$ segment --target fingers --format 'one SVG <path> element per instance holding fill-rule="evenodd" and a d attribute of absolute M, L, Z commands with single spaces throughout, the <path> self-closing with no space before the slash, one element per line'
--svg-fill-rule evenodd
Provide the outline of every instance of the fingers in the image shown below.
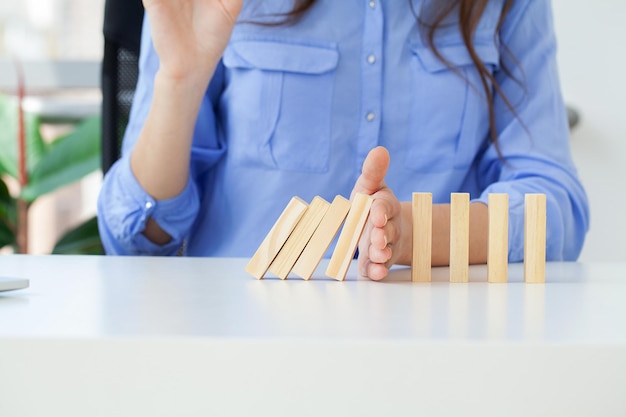
<path fill-rule="evenodd" d="M 369 279 L 376 281 L 383 280 L 381 279 L 385 278 L 388 274 L 389 269 L 385 266 L 381 264 L 371 263 L 368 266 L 368 275 Z"/>
<path fill-rule="evenodd" d="M 352 197 L 356 192 L 371 195 L 375 198 L 371 208 L 368 221 L 359 243 L 359 252 L 358 267 L 360 275 L 375 280 L 383 279 L 388 273 L 388 269 L 393 263 L 393 242 L 398 235 L 397 219 L 400 213 L 400 204 L 389 188 L 385 185 L 385 177 L 389 168 L 390 158 L 388 151 L 383 147 L 378 147 L 371 150 L 364 161 L 361 174 L 358 179 L 352 192 Z"/>
<path fill-rule="evenodd" d="M 375 199 L 370 210 L 369 221 L 376 227 L 384 227 L 390 220 L 398 215 L 400 210 L 400 206 L 399 202 L 390 190 L 387 189 L 374 195 Z"/>
<path fill-rule="evenodd" d="M 382 264 L 385 264 L 390 261 L 393 255 L 393 242 L 395 239 L 396 231 L 394 222 L 390 222 L 382 228 L 373 227 L 370 232 L 369 244 L 365 253 L 371 262 Z"/>
<path fill-rule="evenodd" d="M 375 281 L 379 281 L 385 278 L 388 274 L 389 269 L 385 265 L 376 263 L 370 262 L 364 258 L 361 262 L 361 256 L 359 259 L 359 274 L 362 276 Z"/>
<path fill-rule="evenodd" d="M 352 194 L 357 192 L 371 195 L 385 187 L 385 183 L 384 179 L 388 169 L 390 159 L 388 151 L 383 147 L 379 146 L 371 150 L 364 161 L 361 174 L 358 179 L 352 192 Z"/>
<path fill-rule="evenodd" d="M 383 279 L 387 275 L 389 268 L 393 263 L 393 243 L 399 236 L 398 222 L 399 212 L 399 203 L 392 193 L 388 192 L 380 192 L 374 202 L 370 211 L 370 216 L 359 244 L 359 255 L 358 266 L 360 275 L 375 280 Z"/>

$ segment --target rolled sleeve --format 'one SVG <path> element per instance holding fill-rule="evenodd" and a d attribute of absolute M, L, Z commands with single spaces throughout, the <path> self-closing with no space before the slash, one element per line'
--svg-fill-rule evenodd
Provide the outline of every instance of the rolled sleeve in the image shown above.
<path fill-rule="evenodd" d="M 199 200 L 195 184 L 190 179 L 184 190 L 176 197 L 169 199 L 157 201 L 144 191 L 134 176 L 130 168 L 129 157 L 123 157 L 111 169 L 115 173 L 106 176 L 98 201 L 98 218 L 101 237 L 106 253 L 113 255 L 172 255 L 177 253 L 181 247 L 192 226 L 199 208 Z M 146 238 L 143 234 L 148 218 L 154 219 L 164 231 L 172 237 L 171 241 L 164 245 L 157 245 Z"/>

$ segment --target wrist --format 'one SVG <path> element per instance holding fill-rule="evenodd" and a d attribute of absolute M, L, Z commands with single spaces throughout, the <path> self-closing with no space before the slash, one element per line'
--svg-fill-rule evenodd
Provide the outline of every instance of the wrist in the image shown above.
<path fill-rule="evenodd" d="M 154 86 L 155 90 L 170 97 L 184 97 L 188 99 L 195 97 L 201 98 L 205 93 L 210 81 L 213 71 L 211 71 L 209 75 L 205 74 L 183 75 L 170 73 L 160 68 L 155 75 Z"/>
<path fill-rule="evenodd" d="M 200 79 L 196 79 L 189 77 L 183 78 L 171 77 L 166 74 L 159 71 L 155 76 L 154 85 L 154 96 L 152 104 L 153 108 L 164 108 L 169 110 L 176 109 L 178 115 L 182 118 L 185 123 L 193 123 L 195 120 L 208 86 L 210 80 Z"/>

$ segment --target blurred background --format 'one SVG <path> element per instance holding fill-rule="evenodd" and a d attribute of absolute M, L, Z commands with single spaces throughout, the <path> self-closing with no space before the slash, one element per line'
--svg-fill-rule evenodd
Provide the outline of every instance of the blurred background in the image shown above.
<path fill-rule="evenodd" d="M 626 0 L 598 0 L 591 2 L 580 0 L 553 0 L 556 30 L 559 47 L 558 56 L 563 94 L 566 102 L 580 112 L 580 124 L 573 129 L 571 136 L 574 157 L 590 200 L 591 208 L 591 226 L 580 261 L 623 261 L 626 257 L 626 216 L 621 212 L 626 203 L 626 103 L 626 78 L 623 74 L 626 63 L 626 55 L 622 52 L 626 38 Z"/>
<path fill-rule="evenodd" d="M 626 78 L 623 74 L 626 63 L 623 44 L 626 37 L 626 0 L 553 0 L 556 30 L 559 44 L 558 56 L 563 94 L 568 105 L 578 113 L 580 121 L 572 130 L 571 140 L 574 156 L 591 202 L 591 229 L 580 260 L 586 261 L 619 261 L 626 255 L 626 217 L 620 210 L 626 206 L 626 175 Z M 26 79 L 27 97 L 23 105 L 29 112 L 41 115 L 43 140 L 50 142 L 70 131 L 82 119 L 97 115 L 101 99 L 99 66 L 103 55 L 102 21 L 104 13 L 105 0 L 22 0 L 0 2 L 0 94 L 15 95 L 16 90 L 11 91 L 13 60 L 15 56 L 27 66 L 31 62 L 39 69 L 47 62 L 67 62 L 72 65 L 64 73 L 82 86 L 67 91 L 62 85 L 55 89 L 49 85 L 30 88 Z M 61 236 L 72 228 L 95 215 L 95 202 L 102 174 L 96 169 L 79 180 L 38 195 L 29 208 L 28 251 L 32 253 L 50 253 Z M 0 156 L 10 154 L 9 150 L 0 140 Z M 15 189 L 17 180 L 9 178 L 5 180 L 9 189 Z M 58 111 L 73 113 L 67 117 L 59 116 Z"/>
<path fill-rule="evenodd" d="M 27 114 L 37 118 L 37 122 L 28 119 L 26 124 L 41 125 L 42 139 L 46 144 L 72 131 L 78 123 L 90 117 L 97 117 L 100 112 L 100 66 L 103 54 L 103 40 L 102 31 L 105 0 L 9 0 L 0 2 L 0 94 L 6 99 L 15 99 L 17 82 L 15 61 L 19 61 L 23 69 L 26 95 L 22 106 Z M 35 191 L 37 197 L 28 207 L 28 252 L 36 254 L 50 253 L 58 240 L 65 233 L 95 215 L 95 201 L 100 184 L 101 172 L 87 168 L 84 160 L 69 165 L 53 153 L 39 168 L 52 160 L 67 167 L 66 171 L 40 169 L 30 174 L 34 183 L 39 171 L 47 171 L 44 180 L 65 175 L 67 180 L 72 176 L 82 178 L 48 192 Z M 7 118 L 15 103 L 6 100 L 0 111 L 5 117 L 0 136 L 0 171 L 13 171 L 11 163 L 15 158 L 15 151 L 6 144 L 11 141 L 5 135 L 14 135 L 14 130 L 6 127 L 11 124 Z M 13 194 L 19 189 L 16 174 L 2 176 Z M 15 250 L 5 245 L 4 251 Z"/>
<path fill-rule="evenodd" d="M 10 1 L 0 2 L 0 52 L 4 55 L 18 52 L 22 59 L 32 58 L 36 59 L 45 58 L 82 59 L 97 60 L 102 58 L 102 22 L 104 11 L 104 0 L 28 0 Z"/>

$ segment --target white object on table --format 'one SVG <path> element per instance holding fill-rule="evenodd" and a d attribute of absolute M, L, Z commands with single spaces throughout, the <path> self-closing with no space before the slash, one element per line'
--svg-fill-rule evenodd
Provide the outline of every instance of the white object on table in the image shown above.
<path fill-rule="evenodd" d="M 10 291 L 15 290 L 27 288 L 29 284 L 29 281 L 25 279 L 19 279 L 3 277 L 0 277 L 0 292 L 6 291 Z"/>

